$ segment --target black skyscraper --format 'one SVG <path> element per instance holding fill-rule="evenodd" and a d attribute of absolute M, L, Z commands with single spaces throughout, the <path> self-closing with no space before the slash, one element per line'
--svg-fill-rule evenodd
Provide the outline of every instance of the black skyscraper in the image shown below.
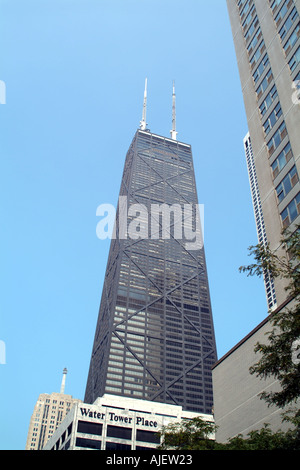
<path fill-rule="evenodd" d="M 217 359 L 209 290 L 203 244 L 199 243 L 201 228 L 196 224 L 195 211 L 198 203 L 191 149 L 189 145 L 142 130 L 137 130 L 126 157 L 116 221 L 116 237 L 112 238 L 86 388 L 85 402 L 92 403 L 105 393 L 179 405 L 186 410 L 211 414 L 213 405 L 213 397 L 211 367 Z M 193 230 L 198 229 L 194 240 L 188 228 L 193 215 Z M 125 219 L 127 235 L 123 232 Z"/>

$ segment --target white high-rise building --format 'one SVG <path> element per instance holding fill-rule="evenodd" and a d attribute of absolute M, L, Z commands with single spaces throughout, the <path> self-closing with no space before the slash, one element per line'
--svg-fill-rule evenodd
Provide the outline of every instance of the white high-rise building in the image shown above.
<path fill-rule="evenodd" d="M 258 242 L 266 248 L 268 243 L 265 226 L 263 213 L 261 203 L 260 193 L 257 178 L 255 165 L 251 142 L 250 134 L 248 133 L 244 139 L 244 146 L 247 165 L 251 193 L 254 212 L 256 226 L 258 239 Z M 277 306 L 275 289 L 274 282 L 270 275 L 268 271 L 264 271 L 264 279 L 267 301 L 269 310 L 273 311 Z"/>

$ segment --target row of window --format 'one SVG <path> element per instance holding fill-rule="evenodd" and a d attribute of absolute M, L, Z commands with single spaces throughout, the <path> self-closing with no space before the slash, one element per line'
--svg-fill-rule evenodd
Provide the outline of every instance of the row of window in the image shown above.
<path fill-rule="evenodd" d="M 284 24 L 279 31 L 279 35 L 282 42 L 283 41 L 292 27 L 295 22 L 299 19 L 299 16 L 296 8 L 294 7 L 289 15 L 286 20 Z"/>
<path fill-rule="evenodd" d="M 108 425 L 106 429 L 106 436 L 112 438 L 117 438 L 127 440 L 132 440 L 132 428 L 117 426 Z M 100 423 L 89 422 L 83 421 L 78 421 L 77 432 L 97 436 L 101 436 L 103 431 L 103 425 Z M 160 438 L 158 433 L 153 431 L 138 430 L 136 432 L 136 441 L 138 441 L 158 444 L 160 442 Z M 85 438 L 78 436 L 77 435 L 76 446 L 85 447 L 84 445 L 78 445 L 78 438 L 82 443 Z M 93 442 L 98 442 L 100 441 L 93 440 Z"/>
<path fill-rule="evenodd" d="M 289 172 L 283 179 L 280 184 L 276 187 L 276 191 L 278 199 L 280 203 L 284 198 L 291 190 L 299 180 L 298 174 L 295 166 L 293 166 L 291 170 Z"/>
<path fill-rule="evenodd" d="M 271 8 L 273 12 L 275 23 L 278 29 L 285 17 L 286 17 L 284 24 L 281 27 L 278 31 L 278 33 L 282 43 L 282 46 L 286 56 L 288 56 L 294 46 L 300 37 L 300 26 L 299 15 L 297 10 L 294 4 L 293 0 L 286 0 L 283 4 L 278 13 L 276 13 L 277 9 L 281 2 L 278 0 L 273 1 L 269 0 Z M 300 60 L 300 48 L 298 48 L 291 57 L 288 62 L 289 67 L 292 73 L 294 71 Z M 294 26 L 294 29 L 291 34 L 289 38 L 285 41 L 289 33 Z M 286 18 L 287 12 L 289 12 L 289 14 Z M 292 10 L 289 9 L 293 6 Z"/>
<path fill-rule="evenodd" d="M 300 36 L 300 24 L 299 21 L 289 38 L 285 43 L 284 40 L 295 23 L 299 20 L 299 16 L 295 6 L 289 14 L 279 32 L 280 39 L 281 39 L 286 56 L 288 55 Z M 285 198 L 297 183 L 299 178 L 295 164 L 275 188 L 279 204 Z M 281 218 L 283 227 L 288 227 L 296 218 L 300 213 L 300 193 L 298 193 L 281 213 Z M 271 166 L 274 179 L 290 160 L 293 156 L 289 141 Z M 269 151 L 272 154 L 281 143 L 286 134 L 285 124 L 283 123 L 268 145 Z M 274 18 L 276 25 L 279 26 L 293 4 L 292 0 L 286 0 L 279 11 Z M 289 61 L 289 65 L 291 72 L 296 68 L 300 60 L 300 47 L 297 50 Z M 274 14 L 278 6 L 282 0 L 276 0 L 271 2 L 271 7 Z"/>
<path fill-rule="evenodd" d="M 241 19 L 251 67 L 253 71 L 252 77 L 256 86 L 257 99 L 260 100 L 267 89 L 273 80 L 273 75 L 270 67 L 268 54 L 265 51 L 265 45 L 262 36 L 254 4 L 251 4 L 251 0 L 241 0 L 236 3 L 240 11 Z M 282 3 L 281 0 L 269 0 L 270 6 L 273 12 L 275 22 L 278 29 L 278 33 L 286 56 L 290 53 L 298 40 L 300 36 L 300 25 L 298 12 L 294 5 L 292 0 L 287 0 Z M 259 106 L 260 111 L 262 118 L 265 118 L 262 124 L 266 137 L 273 130 L 282 116 L 282 110 L 279 101 L 274 107 L 267 117 L 267 113 L 272 107 L 278 97 L 276 86 L 274 84 Z M 297 170 L 294 165 L 275 188 L 279 204 L 283 200 L 299 180 Z M 293 156 L 289 142 L 280 153 L 271 166 L 274 180 L 279 173 L 291 159 Z M 267 142 L 267 146 L 270 158 L 288 134 L 284 120 L 275 132 Z M 286 226 L 293 222 L 299 213 L 298 202 L 298 196 L 295 197 L 284 210 L 281 214 L 283 226 Z M 300 46 L 294 53 L 288 62 L 291 72 L 295 70 L 300 60 Z M 264 74 L 264 78 L 260 83 L 259 80 Z"/>
<path fill-rule="evenodd" d="M 272 129 L 276 124 L 279 119 L 282 115 L 282 111 L 280 103 L 277 103 L 273 110 L 270 114 L 266 120 L 263 124 L 263 127 L 266 137 Z"/>
<path fill-rule="evenodd" d="M 292 151 L 290 143 L 288 143 L 279 154 L 278 156 L 272 164 L 271 166 L 272 170 L 273 180 L 277 177 L 279 173 L 285 166 L 293 157 Z"/>
<path fill-rule="evenodd" d="M 92 439 L 81 438 L 79 437 L 77 438 L 76 439 L 76 446 L 79 447 L 88 449 L 101 450 L 101 441 L 96 441 Z M 121 443 L 111 442 L 106 442 L 105 449 L 106 450 L 111 450 L 126 451 L 131 450 L 131 445 Z M 149 450 L 149 447 L 141 446 L 137 446 L 136 445 L 135 450 Z M 66 451 L 66 446 L 65 449 Z"/>
<path fill-rule="evenodd" d="M 289 61 L 289 66 L 292 73 L 295 70 L 297 66 L 300 62 L 300 46 L 299 46 Z"/>
<path fill-rule="evenodd" d="M 264 41 L 259 41 L 262 37 L 258 19 L 256 15 L 256 11 L 254 3 L 251 6 L 252 0 L 248 0 L 245 2 L 237 2 L 240 12 L 242 26 L 249 56 L 251 56 L 258 43 L 260 42 L 259 46 L 250 61 L 252 68 L 257 64 L 261 57 L 261 56 L 265 49 Z M 270 5 L 274 14 L 274 20 L 278 28 L 293 4 L 293 0 L 286 0 L 282 6 L 279 12 L 275 15 L 277 7 L 282 2 L 277 0 L 273 1 L 271 0 Z M 285 22 L 279 31 L 279 35 L 282 42 L 284 41 L 292 27 L 296 24 L 299 19 L 299 15 L 295 6 L 291 11 Z M 298 24 L 287 42 L 282 45 L 287 55 L 295 44 L 300 35 L 299 29 L 300 25 Z"/>
<path fill-rule="evenodd" d="M 281 213 L 281 217 L 283 225 L 284 228 L 288 227 L 296 218 L 300 213 L 300 193 L 297 194 L 297 195 L 288 205 Z"/>
<path fill-rule="evenodd" d="M 254 3 L 242 25 L 243 30 L 248 52 L 250 59 L 250 64 L 253 71 L 254 67 L 253 77 L 255 85 L 269 64 L 268 54 L 263 55 L 265 48 L 264 40 L 259 41 L 262 37 L 258 19 L 257 18 Z M 282 41 L 287 37 L 288 33 L 295 24 L 300 19 L 296 8 L 294 7 L 287 18 L 285 22 L 279 31 L 279 35 Z M 288 40 L 282 45 L 287 56 L 300 36 L 300 24 L 299 21 Z M 292 0 L 286 0 L 283 5 L 280 11 L 275 18 L 275 21 L 280 23 L 279 18 L 283 19 L 293 4 Z M 297 50 L 289 60 L 289 66 L 292 72 L 294 70 L 299 62 L 300 56 L 300 50 Z M 269 75 L 256 91 L 259 99 L 262 94 L 272 79 L 271 71 L 270 69 Z M 260 43 L 253 55 L 252 54 L 255 48 L 259 42 Z"/>
<path fill-rule="evenodd" d="M 264 99 L 262 103 L 259 107 L 261 115 L 264 116 L 273 103 L 276 99 L 278 95 L 277 90 L 275 85 L 273 85 L 273 86 L 269 92 Z"/>

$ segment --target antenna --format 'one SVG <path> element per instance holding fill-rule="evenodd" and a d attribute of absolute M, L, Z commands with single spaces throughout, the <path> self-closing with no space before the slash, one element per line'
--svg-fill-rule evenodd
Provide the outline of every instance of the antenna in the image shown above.
<path fill-rule="evenodd" d="M 65 386 L 66 376 L 67 372 L 67 368 L 64 368 L 63 371 L 63 376 L 61 386 L 60 393 L 63 394 L 64 394 Z"/>
<path fill-rule="evenodd" d="M 176 132 L 176 101 L 175 88 L 175 84 L 173 80 L 173 85 L 172 104 L 172 130 L 170 131 L 171 135 L 171 137 L 173 140 L 177 140 L 177 136 L 178 132 Z"/>
<path fill-rule="evenodd" d="M 147 123 L 146 122 L 146 117 L 147 99 L 147 77 L 145 80 L 144 103 L 143 101 L 143 112 L 142 119 L 140 122 L 140 126 L 141 130 L 146 130 Z"/>

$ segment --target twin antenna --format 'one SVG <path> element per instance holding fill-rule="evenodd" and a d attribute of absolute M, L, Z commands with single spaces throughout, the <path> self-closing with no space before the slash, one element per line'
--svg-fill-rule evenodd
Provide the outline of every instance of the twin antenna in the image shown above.
<path fill-rule="evenodd" d="M 173 84 L 172 105 L 172 130 L 170 131 L 171 137 L 173 140 L 177 140 L 176 123 L 176 104 L 175 85 L 173 80 Z M 146 77 L 145 84 L 144 97 L 143 106 L 143 110 L 142 119 L 140 122 L 140 129 L 142 130 L 146 130 L 147 126 L 146 118 L 147 102 L 147 79 Z"/>

